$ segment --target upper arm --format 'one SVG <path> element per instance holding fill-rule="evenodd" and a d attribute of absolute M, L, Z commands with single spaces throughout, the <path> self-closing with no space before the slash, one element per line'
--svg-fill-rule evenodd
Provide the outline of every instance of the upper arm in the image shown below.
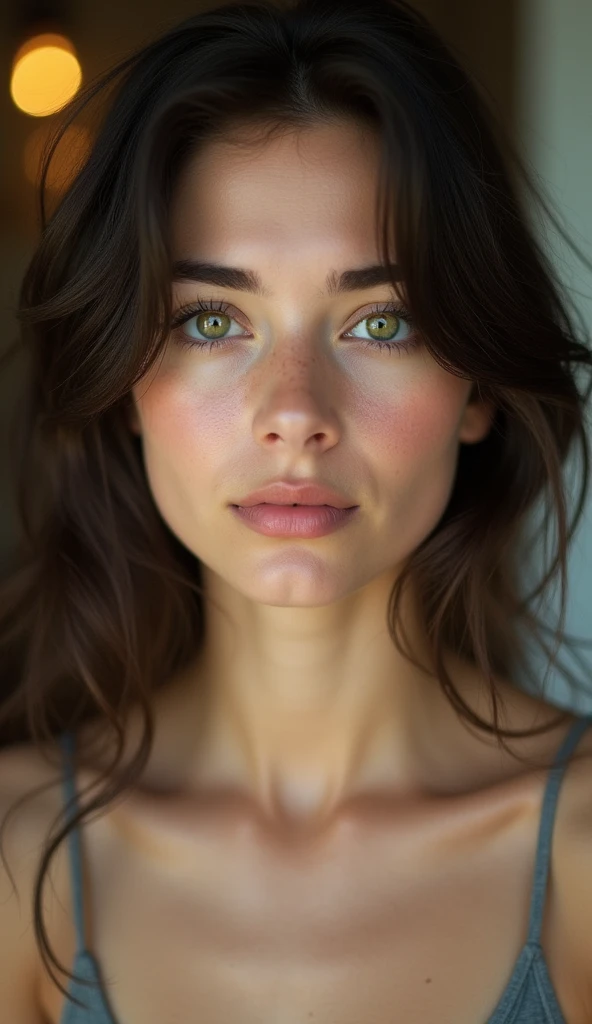
<path fill-rule="evenodd" d="M 2 1020 L 15 1024 L 44 1024 L 45 1018 L 39 1005 L 38 993 L 39 961 L 33 926 L 32 899 L 32 883 L 39 860 L 39 834 L 25 804 L 11 815 L 1 833 L 0 880 L 0 1002 Z M 20 794 L 14 783 L 15 756 L 13 750 L 1 750 L 0 755 L 0 825 L 3 825 L 7 812 Z M 12 879 L 7 870 L 7 861 Z"/>

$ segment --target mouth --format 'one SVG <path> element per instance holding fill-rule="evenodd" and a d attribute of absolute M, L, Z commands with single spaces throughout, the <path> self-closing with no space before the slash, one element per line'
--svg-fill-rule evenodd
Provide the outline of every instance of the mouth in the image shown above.
<path fill-rule="evenodd" d="M 272 505 L 275 507 L 280 507 L 291 508 L 295 507 L 318 508 L 326 507 L 331 508 L 337 507 L 326 504 L 312 504 L 296 503 L 260 502 L 259 505 Z M 254 506 L 243 506 L 235 504 L 231 506 L 237 508 L 250 507 Z M 358 506 L 350 506 L 354 508 Z"/>
<path fill-rule="evenodd" d="M 322 537 L 349 523 L 358 509 L 358 505 L 344 508 L 327 504 L 280 503 L 259 502 L 248 506 L 232 505 L 231 510 L 246 525 L 256 532 L 272 537 L 299 539 L 313 539 Z"/>

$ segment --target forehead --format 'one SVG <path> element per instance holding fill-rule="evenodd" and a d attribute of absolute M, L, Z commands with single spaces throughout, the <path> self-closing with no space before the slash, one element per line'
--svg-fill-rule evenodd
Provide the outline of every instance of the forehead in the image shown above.
<path fill-rule="evenodd" d="M 294 250 L 301 245 L 323 249 L 333 244 L 365 247 L 374 238 L 375 200 L 378 183 L 379 143 L 375 133 L 356 124 L 342 123 L 291 132 L 263 141 L 244 132 L 238 137 L 239 145 L 231 138 L 205 144 L 182 168 L 173 193 L 170 212 L 171 242 L 176 256 L 197 255 L 196 246 L 213 258 L 216 249 L 248 245 L 250 254 L 260 246 L 267 251 L 277 246 L 285 253 L 287 244 Z"/>

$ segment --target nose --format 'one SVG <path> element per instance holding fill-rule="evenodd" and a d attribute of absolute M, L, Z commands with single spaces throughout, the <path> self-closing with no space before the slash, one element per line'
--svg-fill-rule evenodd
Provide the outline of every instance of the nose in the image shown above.
<path fill-rule="evenodd" d="M 293 451 L 296 456 L 300 451 L 314 450 L 317 455 L 333 447 L 339 440 L 341 429 L 335 402 L 329 399 L 326 382 L 321 383 L 318 376 L 310 372 L 303 376 L 300 372 L 297 381 L 290 382 L 292 375 L 274 381 L 265 389 L 254 417 L 253 430 L 258 443 L 267 446 L 272 445 Z"/>

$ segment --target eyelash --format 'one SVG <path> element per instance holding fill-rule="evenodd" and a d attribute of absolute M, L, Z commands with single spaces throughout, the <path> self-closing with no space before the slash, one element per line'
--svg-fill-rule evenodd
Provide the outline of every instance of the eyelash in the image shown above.
<path fill-rule="evenodd" d="M 240 335 L 235 335 L 225 338 L 206 340 L 190 339 L 177 329 L 184 323 L 201 312 L 209 312 L 213 311 L 226 314 L 227 310 L 233 308 L 228 304 L 214 299 L 206 300 L 200 300 L 182 307 L 178 310 L 171 322 L 171 330 L 177 330 L 176 342 L 183 348 L 194 348 L 201 349 L 207 346 L 211 349 L 226 344 Z M 407 352 L 417 348 L 418 340 L 413 330 L 414 324 L 413 320 L 405 307 L 395 302 L 384 304 L 375 304 L 366 315 L 352 325 L 351 330 L 367 319 L 377 314 L 389 312 L 395 313 L 413 332 L 406 341 L 385 341 L 353 337 L 367 347 L 382 349 L 386 349 L 389 354 Z M 347 336 L 351 337 L 346 331 Z"/>

